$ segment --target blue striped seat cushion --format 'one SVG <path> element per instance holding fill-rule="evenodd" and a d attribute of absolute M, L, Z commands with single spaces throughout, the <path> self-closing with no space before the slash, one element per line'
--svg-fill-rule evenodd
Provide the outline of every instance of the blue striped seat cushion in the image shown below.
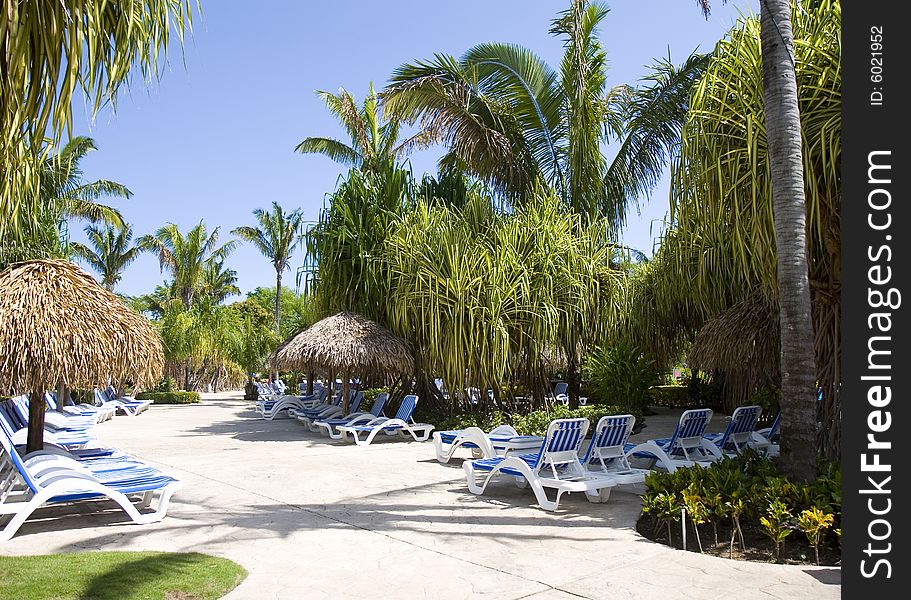
<path fill-rule="evenodd" d="M 494 458 L 482 459 L 472 461 L 472 464 L 476 469 L 484 471 L 491 471 L 506 459 L 503 457 L 496 457 Z M 539 458 L 539 453 L 531 453 L 514 457 L 522 460 L 527 463 L 530 468 L 534 469 L 538 462 Z M 499 471 L 510 475 L 523 476 L 523 473 L 511 467 L 507 467 Z"/>
<path fill-rule="evenodd" d="M 162 475 L 160 476 L 145 478 L 138 478 L 114 482 L 105 482 L 105 485 L 124 494 L 132 494 L 158 490 L 178 480 Z M 101 494 L 86 491 L 81 493 L 77 492 L 54 497 L 49 500 L 49 502 L 59 503 L 101 497 Z"/>
<path fill-rule="evenodd" d="M 384 426 L 380 426 L 354 425 L 350 426 L 351 429 L 361 431 L 371 431 L 379 427 L 383 431 L 389 430 L 390 431 L 400 429 L 402 429 L 402 425 L 395 424 L 397 425 Z"/>

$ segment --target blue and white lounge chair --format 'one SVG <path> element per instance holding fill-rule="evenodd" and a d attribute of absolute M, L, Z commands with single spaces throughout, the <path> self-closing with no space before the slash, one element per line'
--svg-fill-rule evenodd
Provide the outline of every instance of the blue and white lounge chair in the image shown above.
<path fill-rule="evenodd" d="M 539 505 L 543 510 L 556 511 L 563 493 L 582 492 L 590 502 L 602 502 L 608 499 L 612 488 L 618 484 L 615 476 L 586 470 L 580 461 L 579 452 L 590 423 L 584 418 L 555 420 L 549 425 L 544 439 L 538 452 L 517 456 L 488 458 L 477 460 L 468 460 L 463 463 L 469 490 L 474 494 L 483 494 L 490 482 L 500 475 L 512 477 L 521 488 L 528 484 L 532 489 Z M 556 498 L 552 501 L 547 497 L 546 488 L 556 489 Z"/>
<path fill-rule="evenodd" d="M 501 425 L 486 433 L 478 427 L 469 427 L 463 430 L 437 431 L 433 433 L 433 438 L 437 460 L 442 463 L 448 463 L 460 447 L 470 449 L 474 459 L 495 457 L 526 453 L 539 449 L 544 438 L 540 436 L 521 436 L 511 425 Z"/>
<path fill-rule="evenodd" d="M 129 399 L 125 397 L 117 398 L 112 387 L 103 391 L 96 388 L 94 392 L 95 401 L 102 406 L 113 406 L 119 414 L 130 416 L 135 416 L 148 409 L 151 404 L 151 401 Z"/>
<path fill-rule="evenodd" d="M 649 470 L 632 467 L 629 462 L 630 453 L 625 448 L 636 421 L 635 416 L 628 414 L 620 415 L 604 416 L 598 422 L 586 452 L 581 459 L 583 467 L 614 476 L 619 484 L 628 484 L 643 483 Z"/>
<path fill-rule="evenodd" d="M 683 412 L 671 438 L 652 440 L 638 444 L 626 444 L 626 454 L 650 460 L 653 464 L 658 464 L 668 471 L 673 472 L 679 467 L 689 467 L 697 464 L 706 465 L 722 457 L 722 453 L 715 444 L 704 437 L 708 424 L 711 420 L 713 412 L 711 409 L 691 409 Z"/>
<path fill-rule="evenodd" d="M 315 421 L 336 418 L 341 418 L 344 414 L 344 409 L 341 403 L 332 406 L 328 406 L 321 409 L 317 409 L 301 411 L 296 411 L 295 415 L 298 421 L 314 432 L 312 425 Z M 363 400 L 364 395 L 363 391 L 356 391 L 352 390 L 351 399 L 349 403 L 349 411 L 357 413 Z"/>
<path fill-rule="evenodd" d="M 23 445 L 27 444 L 28 428 L 28 419 L 22 419 L 8 399 L 0 404 L 0 427 L 15 445 Z M 44 441 L 69 449 L 82 448 L 88 444 L 95 441 L 94 435 L 84 430 L 77 430 L 57 429 L 45 424 L 43 437 Z"/>
<path fill-rule="evenodd" d="M 777 457 L 780 453 L 779 436 L 780 432 L 781 414 L 779 410 L 770 427 L 761 429 L 753 432 L 752 439 L 753 446 L 763 452 L 770 457 Z"/>
<path fill-rule="evenodd" d="M 105 407 L 88 404 L 61 405 L 57 400 L 57 395 L 53 392 L 45 392 L 45 398 L 47 405 L 50 410 L 80 416 L 92 416 L 98 423 L 112 419 L 116 412 L 116 407 L 111 406 Z"/>
<path fill-rule="evenodd" d="M 377 417 L 363 424 L 347 425 L 341 425 L 336 427 L 344 439 L 345 435 L 350 434 L 357 445 L 369 445 L 380 432 L 390 436 L 398 435 L 404 439 L 407 432 L 416 441 L 427 441 L 434 427 L 432 424 L 415 423 L 412 417 L 419 398 L 415 395 L 407 395 L 403 399 L 396 416 L 391 419 L 384 417 Z M 365 434 L 365 438 L 361 439 L 360 434 Z"/>
<path fill-rule="evenodd" d="M 268 420 L 272 420 L 278 418 L 293 418 L 296 416 L 291 411 L 300 411 L 314 408 L 321 405 L 325 405 L 326 389 L 321 389 L 315 395 L 306 397 L 284 396 L 274 400 L 268 400 L 264 402 L 259 410 L 261 417 Z"/>
<path fill-rule="evenodd" d="M 332 439 L 340 439 L 345 435 L 335 429 L 339 426 L 346 425 L 354 425 L 365 424 L 379 417 L 384 417 L 384 411 L 390 395 L 386 392 L 382 392 L 377 395 L 369 412 L 354 412 L 345 417 L 316 420 L 310 424 L 310 430 L 316 432 L 321 430 Z"/>
<path fill-rule="evenodd" d="M 757 405 L 737 407 L 732 415 L 724 432 L 706 434 L 705 438 L 713 442 L 725 454 L 734 455 L 738 454 L 746 448 L 751 447 L 765 451 L 766 447 L 760 447 L 753 439 L 754 430 L 761 412 L 761 407 Z"/>
<path fill-rule="evenodd" d="M 108 498 L 118 504 L 136 524 L 143 524 L 159 521 L 165 516 L 170 498 L 182 486 L 180 482 L 149 467 L 125 464 L 118 468 L 92 470 L 82 463 L 62 456 L 44 456 L 22 459 L 6 435 L 0 435 L 0 515 L 10 515 L 11 519 L 0 529 L 0 542 L 9 540 L 34 511 L 47 504 L 71 503 Z M 155 493 L 159 493 L 158 508 L 153 512 L 141 513 L 138 509 L 149 507 Z M 138 505 L 134 505 L 130 497 L 140 496 Z"/>
<path fill-rule="evenodd" d="M 98 421 L 92 416 L 79 416 L 46 409 L 44 414 L 45 420 L 45 427 L 54 431 L 64 430 L 74 432 L 83 432 L 91 437 L 95 437 L 94 428 Z M 23 423 L 27 424 L 29 419 L 30 401 L 26 394 L 10 398 L 9 402 Z"/>

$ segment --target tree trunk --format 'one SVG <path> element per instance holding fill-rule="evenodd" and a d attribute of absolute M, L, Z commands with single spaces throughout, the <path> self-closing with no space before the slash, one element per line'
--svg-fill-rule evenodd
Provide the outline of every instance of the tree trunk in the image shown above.
<path fill-rule="evenodd" d="M 187 359 L 184 366 L 184 391 L 190 391 L 190 361 L 191 360 Z"/>
<path fill-rule="evenodd" d="M 280 302 L 282 283 L 282 271 L 277 269 L 276 272 L 276 289 L 274 313 L 275 317 L 275 332 L 277 336 L 280 336 L 280 323 L 281 313 Z"/>
<path fill-rule="evenodd" d="M 44 392 L 34 391 L 29 396 L 29 420 L 27 434 L 26 454 L 27 453 L 43 449 L 43 439 L 45 415 L 45 407 Z"/>
<path fill-rule="evenodd" d="M 568 352 L 568 363 L 566 376 L 567 382 L 567 392 L 569 399 L 569 409 L 574 410 L 579 408 L 579 389 L 578 362 L 575 350 L 572 352 Z"/>
<path fill-rule="evenodd" d="M 342 407 L 344 415 L 347 415 L 349 412 L 349 402 L 350 404 L 349 391 L 350 386 L 349 382 L 350 378 L 350 373 L 346 370 L 343 375 L 342 396 Z"/>
<path fill-rule="evenodd" d="M 313 390 L 314 388 L 313 383 L 314 373 L 311 368 L 307 373 L 307 394 L 308 396 L 313 394 Z"/>
<path fill-rule="evenodd" d="M 782 388 L 781 393 L 781 464 L 783 471 L 798 481 L 809 482 L 816 478 L 816 425 L 817 421 L 815 353 L 810 292 L 808 278 L 805 195 L 804 188 L 801 129 L 793 51 L 793 38 L 789 0 L 761 0 L 761 36 L 764 110 L 771 178 L 776 238 L 778 288 L 780 311 Z"/>

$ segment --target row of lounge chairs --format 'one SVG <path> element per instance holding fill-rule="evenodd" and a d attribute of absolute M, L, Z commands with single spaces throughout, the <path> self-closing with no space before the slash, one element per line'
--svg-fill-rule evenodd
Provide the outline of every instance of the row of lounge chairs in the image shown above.
<path fill-rule="evenodd" d="M 482 494 L 493 479 L 510 476 L 521 486 L 530 485 L 541 508 L 551 511 L 557 510 L 562 493 L 583 492 L 591 502 L 605 502 L 616 485 L 641 483 L 650 469 L 659 467 L 671 472 L 682 467 L 705 466 L 727 455 L 734 455 L 750 447 L 769 454 L 777 453 L 777 432 L 780 414 L 769 429 L 754 432 L 761 410 L 759 406 L 745 406 L 735 410 L 723 433 L 706 434 L 713 412 L 709 409 L 684 410 L 671 437 L 635 444 L 628 441 L 635 423 L 633 415 L 606 416 L 599 420 L 586 451 L 581 450 L 590 424 L 587 419 L 559 419 L 552 422 L 543 437 L 521 436 L 510 426 L 499 426 L 487 434 L 478 428 L 434 432 L 434 444 L 438 462 L 447 463 L 459 448 L 470 449 L 474 458 L 463 463 L 469 490 L 475 494 Z M 632 458 L 645 461 L 646 468 L 632 467 Z M 556 490 L 556 499 L 548 499 L 547 488 Z"/>
<path fill-rule="evenodd" d="M 327 389 L 320 387 L 311 396 L 268 395 L 256 402 L 255 409 L 263 419 L 290 418 L 296 419 L 311 431 L 323 433 L 333 439 L 350 439 L 360 446 L 371 444 L 377 435 L 396 436 L 405 440 L 409 436 L 416 441 L 427 441 L 434 428 L 432 424 L 414 422 L 413 415 L 419 398 L 415 395 L 408 395 L 404 397 L 394 417 L 386 417 L 384 412 L 389 399 L 388 393 L 379 393 L 369 411 L 361 411 L 360 406 L 363 400 L 363 391 L 352 391 L 349 404 L 349 413 L 345 416 L 342 404 L 342 390 L 337 390 L 331 399 L 327 401 Z"/>
<path fill-rule="evenodd" d="M 118 449 L 99 446 L 95 427 L 97 423 L 109 419 L 116 412 L 134 416 L 147 408 L 148 403 L 117 397 L 106 390 L 96 390 L 96 397 L 102 406 L 89 405 L 59 406 L 55 394 L 48 394 L 41 400 L 46 401 L 44 450 L 26 453 L 24 445 L 28 427 L 29 397 L 22 396 L 0 401 L 0 516 L 10 516 L 0 531 L 0 542 L 9 540 L 34 511 L 45 505 L 79 503 L 108 499 L 117 503 L 135 523 L 142 524 L 160 521 L 166 514 L 171 496 L 181 488 L 182 483 Z M 151 511 L 146 510 L 158 495 L 157 507 Z"/>

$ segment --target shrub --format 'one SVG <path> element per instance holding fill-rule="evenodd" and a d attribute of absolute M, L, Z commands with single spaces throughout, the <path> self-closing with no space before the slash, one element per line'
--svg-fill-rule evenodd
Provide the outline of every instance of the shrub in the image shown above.
<path fill-rule="evenodd" d="M 136 394 L 136 400 L 150 400 L 155 404 L 191 404 L 200 402 L 200 396 L 198 392 L 185 392 L 181 391 L 163 392 L 156 392 L 149 391 Z"/>
<path fill-rule="evenodd" d="M 176 380 L 170 377 L 164 377 L 159 383 L 148 391 L 151 392 L 172 392 L 177 391 L 177 384 Z"/>
<path fill-rule="evenodd" d="M 661 382 L 653 361 L 646 357 L 638 348 L 627 342 L 620 342 L 609 347 L 600 349 L 590 356 L 585 364 L 584 373 L 590 393 L 596 400 L 610 404 L 642 410 L 648 405 L 651 399 L 649 388 Z"/>
<path fill-rule="evenodd" d="M 785 539 L 796 529 L 803 531 L 819 562 L 819 547 L 825 540 L 828 531 L 833 531 L 836 544 L 840 533 L 841 499 L 840 490 L 841 478 L 839 465 L 835 464 L 822 467 L 816 481 L 810 485 L 795 484 L 779 473 L 773 462 L 754 451 L 746 451 L 734 458 L 725 457 L 706 468 L 681 468 L 673 473 L 655 471 L 646 476 L 642 512 L 653 519 L 656 531 L 667 531 L 670 538 L 670 523 L 679 520 L 680 507 L 685 507 L 694 525 L 706 522 L 713 526 L 717 546 L 719 524 L 730 526 L 730 553 L 732 557 L 735 540 L 739 537 L 741 549 L 746 550 L 742 526 L 749 524 L 754 530 L 758 528 L 773 542 L 776 561 L 780 559 Z"/>
<path fill-rule="evenodd" d="M 693 408 L 688 392 L 686 387 L 678 385 L 661 385 L 650 388 L 649 392 L 651 404 L 671 408 Z"/>

